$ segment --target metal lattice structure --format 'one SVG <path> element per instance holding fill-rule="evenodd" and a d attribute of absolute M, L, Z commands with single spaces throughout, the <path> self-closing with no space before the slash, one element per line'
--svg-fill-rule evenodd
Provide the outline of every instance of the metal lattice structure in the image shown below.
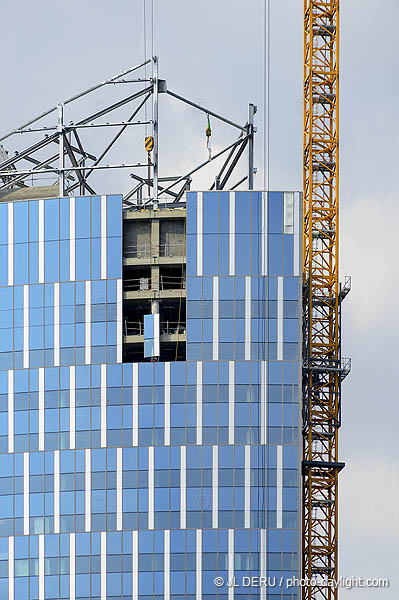
<path fill-rule="evenodd" d="M 338 474 L 345 464 L 338 461 L 338 432 L 341 422 L 341 382 L 350 371 L 350 359 L 341 359 L 341 329 L 340 308 L 342 299 L 350 290 L 350 279 L 341 289 L 338 277 L 338 236 L 339 228 L 338 175 L 339 156 L 338 103 L 339 81 L 339 0 L 304 0 L 304 246 L 303 392 L 303 522 L 302 575 L 306 583 L 302 592 L 304 600 L 337 599 L 338 589 L 331 583 L 338 580 L 337 565 Z"/>
<path fill-rule="evenodd" d="M 138 205 L 179 202 L 190 187 L 191 176 L 220 158 L 218 170 L 209 183 L 210 189 L 235 188 L 246 182 L 249 189 L 253 189 L 254 165 L 253 157 L 255 129 L 253 123 L 256 107 L 250 103 L 247 122 L 241 125 L 168 89 L 167 81 L 158 77 L 158 57 L 155 56 L 138 65 L 130 68 L 58 104 L 0 138 L 0 201 L 12 193 L 15 197 L 32 196 L 35 187 L 41 187 L 35 194 L 65 196 L 75 194 L 79 195 L 104 193 L 104 179 L 99 181 L 100 174 L 106 172 L 108 179 L 113 171 L 129 169 L 135 186 L 124 193 L 125 208 Z M 192 107 L 219 122 L 239 132 L 239 136 L 184 174 L 159 175 L 159 99 L 162 94 Z M 120 150 L 120 142 L 127 138 L 130 128 L 141 130 L 137 138 L 142 150 L 135 153 L 140 160 L 129 162 L 132 142 L 130 136 Z M 247 151 L 248 160 L 239 182 L 229 183 L 245 150 Z M 145 140 L 150 139 L 151 152 L 146 151 Z M 110 157 L 116 157 L 115 162 L 108 164 Z M 170 149 L 170 142 L 165 144 L 166 152 Z M 105 121 L 109 114 L 114 121 Z M 28 137 L 29 144 L 20 143 Z"/>

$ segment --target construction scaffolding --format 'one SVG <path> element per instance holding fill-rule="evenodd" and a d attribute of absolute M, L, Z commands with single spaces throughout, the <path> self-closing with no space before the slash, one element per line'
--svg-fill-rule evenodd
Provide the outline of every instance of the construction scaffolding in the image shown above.
<path fill-rule="evenodd" d="M 209 184 L 209 189 L 224 189 L 229 182 L 229 189 L 235 189 L 246 181 L 249 189 L 253 189 L 254 167 L 254 116 L 257 108 L 250 103 L 247 122 L 241 125 L 168 89 L 167 81 L 158 77 L 158 57 L 154 56 L 142 63 L 126 70 L 56 105 L 0 138 L 0 200 L 6 198 L 11 192 L 15 196 L 24 197 L 24 189 L 31 198 L 35 187 L 43 187 L 35 192 L 43 197 L 92 194 L 96 196 L 96 175 L 103 171 L 128 169 L 135 185 L 124 194 L 124 207 L 152 204 L 156 206 L 158 202 L 178 203 L 190 187 L 192 175 L 219 159 L 219 171 Z M 203 113 L 209 125 L 211 118 L 239 131 L 239 136 L 216 152 L 207 154 L 207 159 L 183 174 L 159 175 L 159 97 L 162 93 Z M 113 164 L 106 163 L 110 153 L 130 127 L 141 128 L 143 160 L 139 162 L 117 161 Z M 246 148 L 248 157 L 245 176 L 234 182 L 230 180 Z M 82 108 L 82 99 L 91 98 L 82 109 L 88 112 L 83 118 L 74 118 Z M 19 144 L 18 137 L 28 135 L 31 143 L 27 146 Z M 117 116 L 113 122 L 104 122 L 102 118 L 110 114 Z M 208 144 L 211 133 L 210 125 L 206 131 Z M 112 89 L 112 101 L 105 101 Z M 143 133 L 143 128 L 149 129 L 149 135 Z M 151 117 L 142 119 L 138 118 L 143 114 Z M 130 153 L 125 150 L 121 152 L 124 157 Z M 126 95 L 126 88 L 133 91 Z M 100 110 L 89 111 L 94 107 Z M 15 153 L 10 155 L 11 148 Z"/>

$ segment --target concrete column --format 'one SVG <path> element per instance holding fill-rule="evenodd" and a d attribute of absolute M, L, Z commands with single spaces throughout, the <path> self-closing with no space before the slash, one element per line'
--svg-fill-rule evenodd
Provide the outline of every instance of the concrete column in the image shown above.
<path fill-rule="evenodd" d="M 157 292 L 160 290 L 160 270 L 159 265 L 151 265 L 151 287 L 152 291 Z"/>
<path fill-rule="evenodd" d="M 160 228 L 159 219 L 152 215 L 151 222 L 151 251 L 152 257 L 159 257 L 160 233 Z"/>
<path fill-rule="evenodd" d="M 153 217 L 151 220 L 151 254 L 152 258 L 158 258 L 160 253 L 160 223 L 158 218 Z M 160 288 L 160 276 L 159 272 L 160 270 L 158 264 L 151 264 L 151 290 L 158 292 Z"/>

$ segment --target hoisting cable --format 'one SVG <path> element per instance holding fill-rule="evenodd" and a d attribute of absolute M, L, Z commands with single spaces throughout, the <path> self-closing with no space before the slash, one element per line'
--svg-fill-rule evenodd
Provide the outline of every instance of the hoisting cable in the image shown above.
<path fill-rule="evenodd" d="M 208 158 L 210 162 L 212 159 L 212 153 L 210 139 L 212 133 L 210 121 L 210 117 L 209 113 L 206 113 L 207 117 L 207 127 L 205 131 L 206 139 L 206 145 L 208 152 Z"/>
<path fill-rule="evenodd" d="M 264 129 L 263 152 L 263 189 L 268 191 L 270 184 L 270 108 L 271 86 L 271 73 L 270 58 L 271 52 L 270 48 L 271 42 L 270 28 L 271 14 L 270 0 L 264 0 L 264 33 L 263 64 L 263 89 Z"/>

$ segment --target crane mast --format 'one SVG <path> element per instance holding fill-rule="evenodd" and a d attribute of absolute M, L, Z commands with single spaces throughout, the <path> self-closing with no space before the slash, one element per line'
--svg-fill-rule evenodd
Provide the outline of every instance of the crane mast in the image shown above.
<path fill-rule="evenodd" d="M 303 273 L 303 445 L 302 480 L 303 489 L 302 536 L 302 575 L 307 583 L 302 589 L 303 600 L 337 599 L 338 590 L 330 584 L 337 579 L 337 524 L 338 474 L 345 464 L 338 462 L 338 432 L 340 425 L 340 404 L 341 382 L 347 371 L 342 366 L 340 336 L 340 307 L 343 296 L 338 279 L 338 224 L 339 216 L 338 185 L 339 141 L 338 117 L 339 65 L 339 0 L 304 0 L 304 161 L 303 248 L 304 254 Z"/>

